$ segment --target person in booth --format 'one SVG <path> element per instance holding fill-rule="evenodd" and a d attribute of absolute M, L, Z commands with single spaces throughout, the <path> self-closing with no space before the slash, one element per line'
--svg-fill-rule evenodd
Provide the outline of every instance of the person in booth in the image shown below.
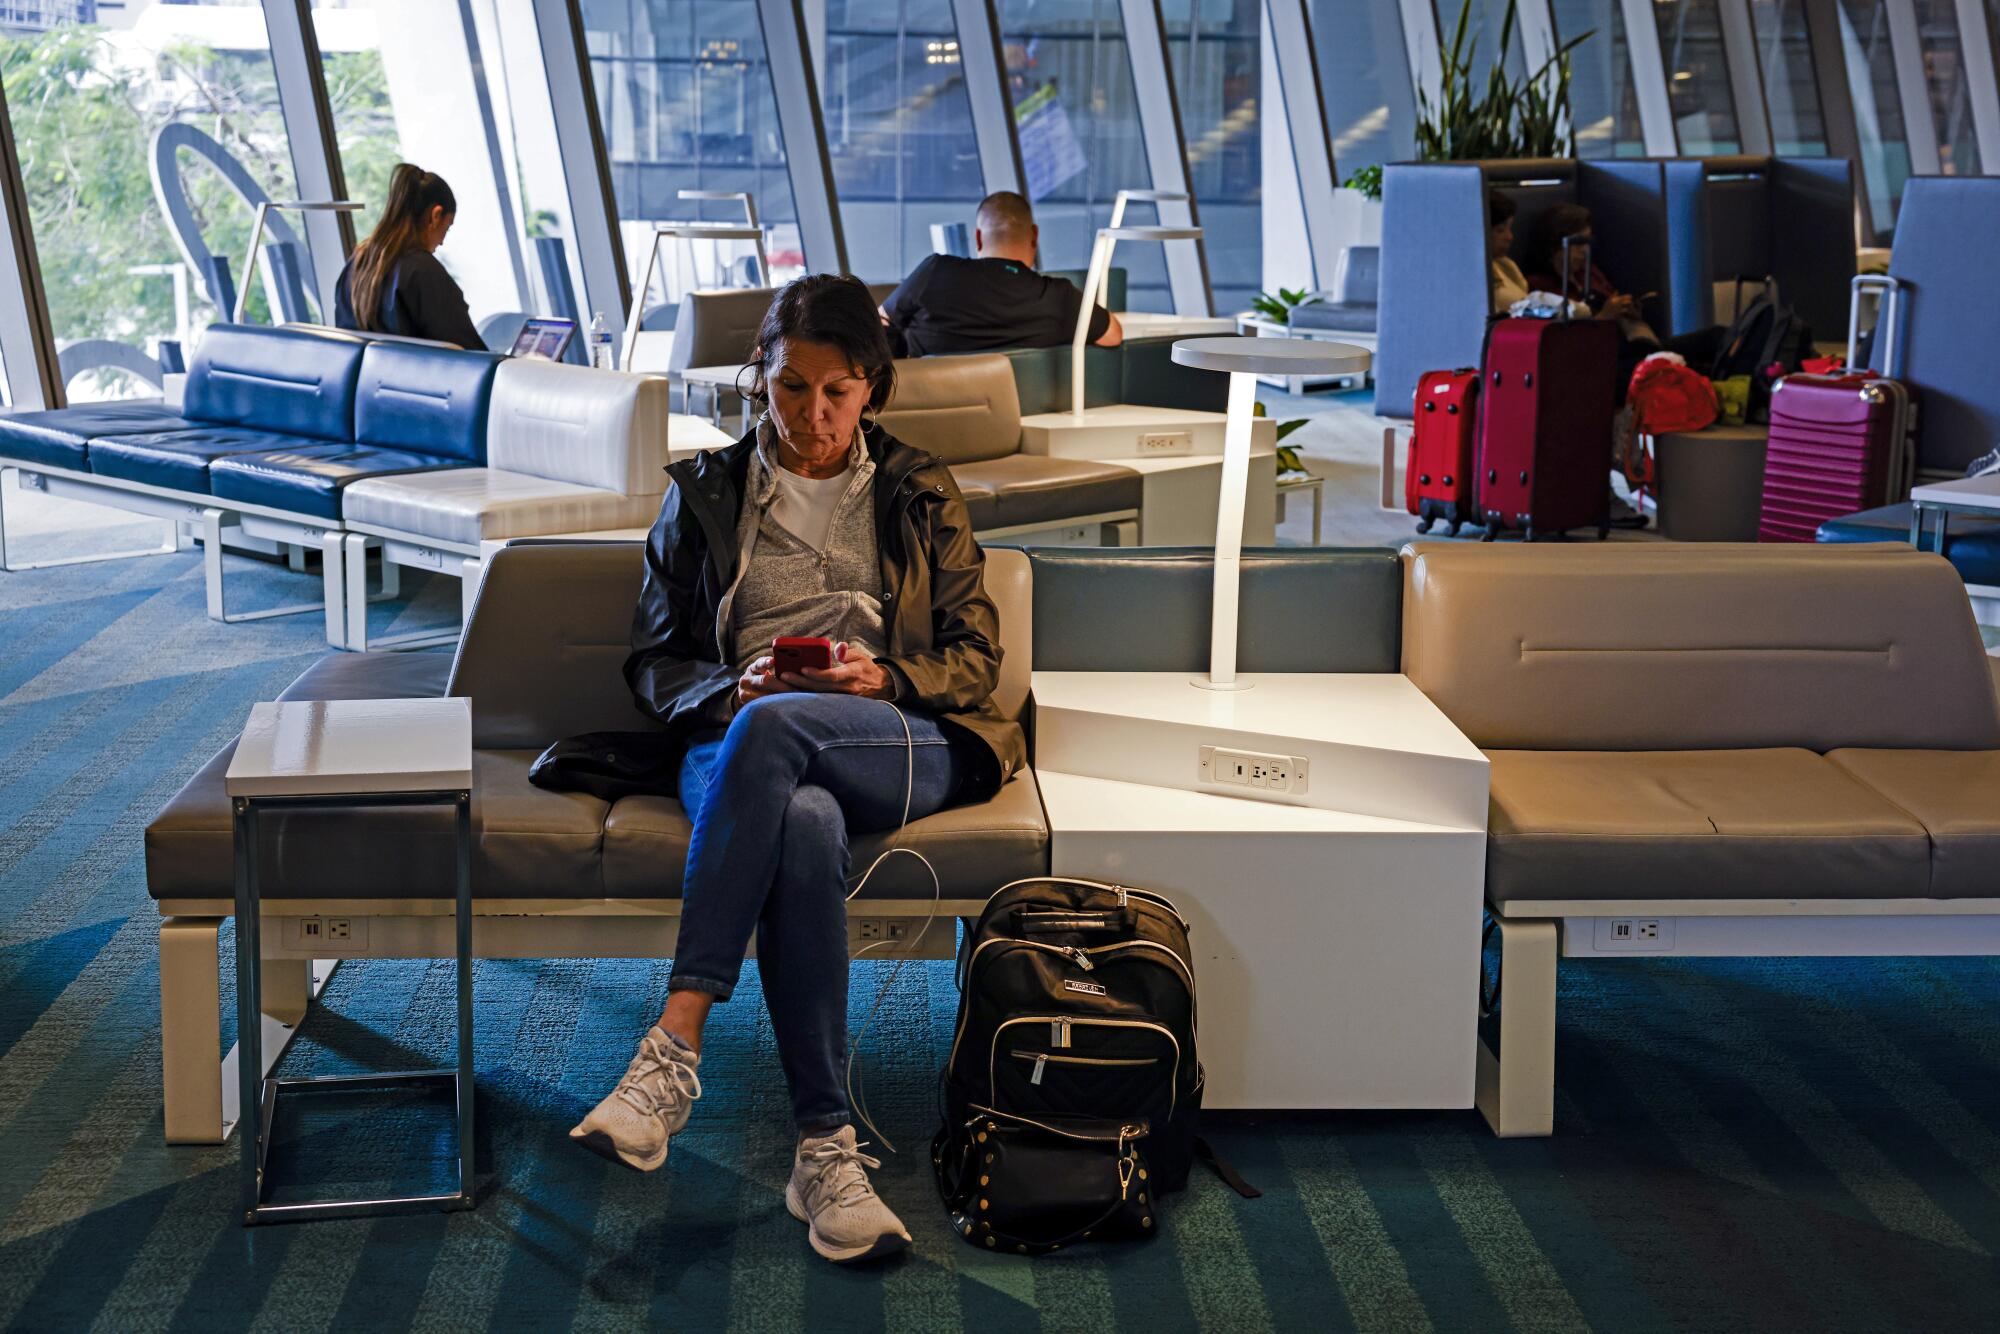
<path fill-rule="evenodd" d="M 455 222 L 456 198 L 441 176 L 401 162 L 393 170 L 387 200 L 376 227 L 356 248 L 337 281 L 335 323 L 339 328 L 436 340 L 470 350 L 484 350 L 485 345 L 472 321 L 462 290 L 434 254 Z"/>
<path fill-rule="evenodd" d="M 974 237 L 976 258 L 929 254 L 883 303 L 879 310 L 898 355 L 920 356 L 1067 345 L 1073 340 L 1083 294 L 1070 281 L 1035 271 L 1039 232 L 1027 199 L 1004 190 L 987 196 L 977 208 Z M 1093 311 L 1087 336 L 1096 345 L 1112 347 L 1122 343 L 1122 328 L 1116 317 L 1100 305 Z"/>
<path fill-rule="evenodd" d="M 641 1172 L 659 1168 L 700 1095 L 703 1030 L 712 1005 L 729 1000 L 752 937 L 798 1136 L 785 1201 L 819 1255 L 843 1263 L 904 1248 L 910 1235 L 870 1183 L 845 1084 L 849 957 L 844 902 L 859 886 L 850 878 L 849 831 L 889 830 L 958 802 L 987 799 L 1026 762 L 1024 736 L 992 700 L 1000 665 L 998 614 L 983 585 L 984 558 L 962 497 L 941 461 L 899 442 L 870 419 L 893 389 L 891 350 L 868 288 L 853 278 L 814 274 L 777 292 L 754 341 L 752 397 L 764 405 L 756 426 L 733 446 L 676 463 L 649 541 L 625 674 L 640 708 L 666 724 L 667 773 L 679 748 L 678 794 L 692 823 L 678 940 L 664 1009 L 611 1092 L 569 1133 L 582 1145 Z M 798 635 L 833 640 L 823 668 L 775 660 L 774 640 Z"/>
<path fill-rule="evenodd" d="M 1529 288 L 1520 268 L 1510 255 L 1516 237 L 1512 225 L 1518 208 L 1512 198 L 1495 189 L 1489 189 L 1487 197 L 1489 220 L 1489 284 L 1492 314 L 1505 315 L 1514 304 L 1528 297 Z"/>

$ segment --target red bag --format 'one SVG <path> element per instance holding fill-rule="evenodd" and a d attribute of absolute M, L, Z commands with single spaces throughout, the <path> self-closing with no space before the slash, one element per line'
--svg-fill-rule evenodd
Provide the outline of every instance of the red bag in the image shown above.
<path fill-rule="evenodd" d="M 1700 431 L 1717 421 L 1721 408 L 1709 379 L 1685 365 L 1656 355 L 1639 363 L 1629 384 L 1627 400 L 1634 412 L 1634 431 L 1642 436 Z"/>

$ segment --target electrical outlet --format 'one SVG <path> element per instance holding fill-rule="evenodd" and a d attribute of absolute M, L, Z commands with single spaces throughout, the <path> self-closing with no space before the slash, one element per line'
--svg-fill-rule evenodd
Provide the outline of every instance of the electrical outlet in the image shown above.
<path fill-rule="evenodd" d="M 1191 454 L 1193 445 L 1191 432 L 1149 432 L 1140 435 L 1138 452 L 1142 456 L 1162 456 Z"/>
<path fill-rule="evenodd" d="M 908 939 L 914 926 L 910 921 L 903 919 L 884 919 L 884 938 L 893 941 L 903 941 Z"/>
<path fill-rule="evenodd" d="M 1600 951 L 1664 952 L 1673 950 L 1675 920 L 1671 918 L 1614 918 L 1600 917 L 1595 919 L 1593 938 L 1594 948 Z"/>
<path fill-rule="evenodd" d="M 320 917 L 308 917 L 295 920 L 295 929 L 299 944 L 308 944 L 317 943 L 327 939 L 326 924 Z"/>
<path fill-rule="evenodd" d="M 1302 757 L 1247 752 L 1212 746 L 1201 746 L 1198 755 L 1198 780 L 1205 784 L 1225 785 L 1292 795 L 1303 794 L 1307 789 L 1307 761 Z"/>
<path fill-rule="evenodd" d="M 353 928 L 351 919 L 343 918 L 327 918 L 326 923 L 326 937 L 329 941 L 342 942 L 352 941 L 353 936 Z"/>
<path fill-rule="evenodd" d="M 885 938 L 885 924 L 882 918 L 862 918 L 855 921 L 855 937 L 863 941 L 877 941 Z"/>
<path fill-rule="evenodd" d="M 285 918 L 280 937 L 284 948 L 306 950 L 318 947 L 337 948 L 337 953 L 352 953 L 366 948 L 368 918 L 306 916 Z"/>

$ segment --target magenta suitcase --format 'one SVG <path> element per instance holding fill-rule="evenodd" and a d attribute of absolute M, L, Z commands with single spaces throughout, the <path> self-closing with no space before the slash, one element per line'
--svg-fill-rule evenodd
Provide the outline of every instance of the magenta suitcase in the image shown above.
<path fill-rule="evenodd" d="M 1856 359 L 1852 333 L 1847 360 L 1849 369 L 1833 375 L 1788 375 L 1778 381 L 1772 396 L 1759 529 L 1762 542 L 1813 542 L 1822 522 L 1905 499 L 1912 484 L 1916 407 L 1908 388 L 1895 379 L 1853 367 Z M 1884 332 L 1883 366 L 1892 367 L 1899 288 L 1892 279 L 1857 278 L 1849 329 L 1858 329 L 1858 295 L 1870 285 L 1884 292 L 1876 328 Z"/>
<path fill-rule="evenodd" d="M 1491 330 L 1484 363 L 1476 482 L 1478 512 L 1490 539 L 1507 530 L 1520 530 L 1527 539 L 1593 526 L 1601 539 L 1609 533 L 1610 464 L 1617 370 L 1617 327 L 1607 319 L 1502 319 Z"/>

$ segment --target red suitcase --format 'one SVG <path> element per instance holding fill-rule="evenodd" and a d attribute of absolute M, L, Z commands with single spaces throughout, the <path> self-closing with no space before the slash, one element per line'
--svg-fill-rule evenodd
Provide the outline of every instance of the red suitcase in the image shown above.
<path fill-rule="evenodd" d="M 1609 477 L 1617 370 L 1617 328 L 1613 321 L 1566 317 L 1502 319 L 1491 328 L 1484 360 L 1476 480 L 1478 509 L 1489 539 L 1516 528 L 1527 538 L 1595 526 L 1601 540 L 1609 532 Z"/>
<path fill-rule="evenodd" d="M 1760 541 L 1813 542 L 1823 521 L 1904 500 L 1913 481 L 1916 408 L 1908 389 L 1897 380 L 1855 367 L 1860 293 L 1873 286 L 1883 293 L 1876 327 L 1884 338 L 1882 365 L 1893 368 L 1899 283 L 1872 275 L 1855 279 L 1846 370 L 1832 375 L 1788 375 L 1779 380 L 1772 394 L 1759 530 Z"/>
<path fill-rule="evenodd" d="M 1414 399 L 1414 422 L 1405 477 L 1406 508 L 1418 518 L 1417 532 L 1428 532 L 1434 522 L 1442 521 L 1455 536 L 1462 524 L 1476 522 L 1473 503 L 1473 473 L 1480 371 L 1472 369 L 1425 372 L 1420 379 Z"/>

